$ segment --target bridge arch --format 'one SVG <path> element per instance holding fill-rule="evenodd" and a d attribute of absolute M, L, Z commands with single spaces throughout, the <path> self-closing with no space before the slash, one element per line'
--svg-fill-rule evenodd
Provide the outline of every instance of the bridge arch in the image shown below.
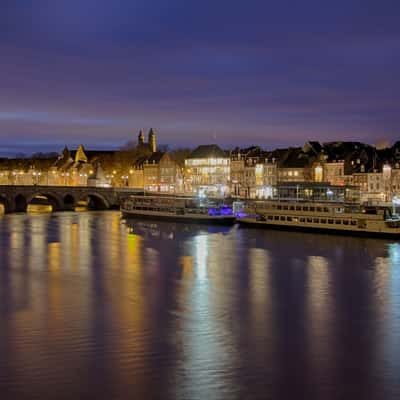
<path fill-rule="evenodd" d="M 12 211 L 12 205 L 10 199 L 4 194 L 0 194 L 0 204 L 2 204 L 4 212 L 5 213 Z"/>
<path fill-rule="evenodd" d="M 67 210 L 72 210 L 74 207 L 76 203 L 76 199 L 75 198 L 71 193 L 68 193 L 63 196 L 63 208 Z"/>
<path fill-rule="evenodd" d="M 102 210 L 108 209 L 110 208 L 110 204 L 108 200 L 102 194 L 91 192 L 89 192 L 84 194 L 80 200 L 81 201 L 87 201 L 89 209 Z"/>
<path fill-rule="evenodd" d="M 26 212 L 28 203 L 26 196 L 20 193 L 21 194 L 17 194 L 14 199 L 14 207 L 13 207 L 16 212 Z"/>
<path fill-rule="evenodd" d="M 61 196 L 57 195 L 57 194 L 45 191 L 39 191 L 34 193 L 27 198 L 27 204 L 31 203 L 33 199 L 37 197 L 38 196 L 42 196 L 46 197 L 49 203 L 52 207 L 53 211 L 57 211 L 65 209 L 64 208 L 64 202 Z"/>
<path fill-rule="evenodd" d="M 94 209 L 103 209 L 118 208 L 121 198 L 121 193 L 113 188 L 81 187 L 71 187 L 31 185 L 5 185 L 0 187 L 0 201 L 5 207 L 5 212 L 26 212 L 33 199 L 37 196 L 47 197 L 40 202 L 34 201 L 34 204 L 38 203 L 51 204 L 54 210 L 74 210 L 77 205 L 82 201 L 89 202 L 89 208 Z M 125 190 L 123 195 L 126 195 Z"/>

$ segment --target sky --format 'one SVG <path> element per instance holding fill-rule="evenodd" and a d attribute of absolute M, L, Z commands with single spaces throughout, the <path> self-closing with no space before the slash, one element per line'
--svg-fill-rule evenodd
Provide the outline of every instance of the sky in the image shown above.
<path fill-rule="evenodd" d="M 374 144 L 384 141 L 391 143 L 400 138 L 400 1 L 352 0 L 323 1 L 319 0 L 240 1 L 210 0 L 0 0 L 0 155 L 59 150 L 65 145 L 73 147 L 82 142 L 87 148 L 117 148 L 137 136 L 139 129 L 147 131 L 152 127 L 156 130 L 158 142 L 173 147 L 195 146 L 199 144 L 217 143 L 226 148 L 256 144 L 266 148 L 300 145 L 307 140 L 331 141 L 338 140 L 356 140 Z"/>

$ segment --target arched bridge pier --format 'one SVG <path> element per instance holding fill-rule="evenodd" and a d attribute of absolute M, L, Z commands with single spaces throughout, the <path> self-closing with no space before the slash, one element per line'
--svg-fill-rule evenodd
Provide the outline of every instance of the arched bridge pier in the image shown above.
<path fill-rule="evenodd" d="M 83 202 L 87 203 L 90 209 L 102 210 L 119 208 L 122 198 L 132 194 L 140 193 L 140 191 L 132 189 L 122 188 L 80 187 L 62 186 L 8 186 L 0 186 L 0 202 L 3 206 L 6 213 L 15 212 L 25 212 L 29 204 L 36 198 L 44 196 L 52 207 L 53 211 L 65 211 L 74 210 L 76 206 Z"/>

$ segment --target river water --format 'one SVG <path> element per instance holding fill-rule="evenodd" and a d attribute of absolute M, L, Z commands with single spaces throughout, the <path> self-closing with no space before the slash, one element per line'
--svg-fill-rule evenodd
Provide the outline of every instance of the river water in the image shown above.
<path fill-rule="evenodd" d="M 136 221 L 128 224 L 121 220 L 119 212 L 84 212 L 41 215 L 14 214 L 0 218 L 0 399 L 221 399 L 400 399 L 400 243 L 383 240 L 237 228 L 224 228 Z"/>

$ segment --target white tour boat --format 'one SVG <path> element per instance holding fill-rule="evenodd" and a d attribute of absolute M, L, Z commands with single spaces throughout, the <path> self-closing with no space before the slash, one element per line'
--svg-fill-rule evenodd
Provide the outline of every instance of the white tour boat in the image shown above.
<path fill-rule="evenodd" d="M 290 201 L 272 201 L 255 201 L 247 203 L 242 217 L 237 220 L 242 225 L 292 230 L 308 231 L 368 236 L 381 236 L 400 240 L 400 216 L 396 215 L 389 207 L 365 206 L 352 203 L 342 203 Z"/>
<path fill-rule="evenodd" d="M 224 204 L 216 200 L 187 197 L 178 197 L 154 195 L 132 195 L 122 201 L 121 207 L 121 211 L 124 217 L 148 218 L 156 220 L 164 220 L 205 223 L 233 224 L 235 221 L 235 216 L 231 207 Z"/>

